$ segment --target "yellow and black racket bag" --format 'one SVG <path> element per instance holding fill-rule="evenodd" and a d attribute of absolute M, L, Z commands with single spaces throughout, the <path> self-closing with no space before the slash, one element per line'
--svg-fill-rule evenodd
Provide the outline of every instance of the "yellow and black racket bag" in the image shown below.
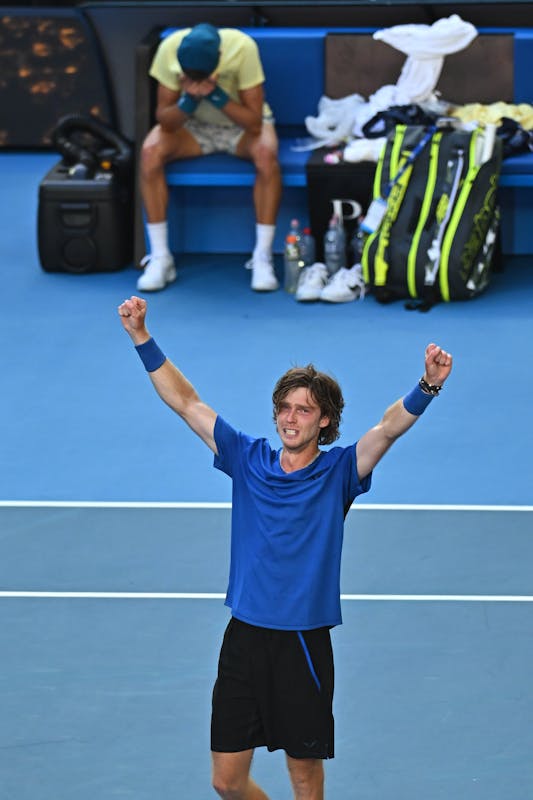
<path fill-rule="evenodd" d="M 497 248 L 499 225 L 499 211 L 496 198 L 502 158 L 502 141 L 480 127 L 468 131 L 451 126 L 432 127 L 398 125 L 389 134 L 377 165 L 373 191 L 374 202 L 383 206 L 384 211 L 375 230 L 367 231 L 362 259 L 364 279 L 378 301 L 384 303 L 403 298 L 409 298 L 406 307 L 427 310 L 437 302 L 470 299 L 480 294 L 488 286 Z"/>

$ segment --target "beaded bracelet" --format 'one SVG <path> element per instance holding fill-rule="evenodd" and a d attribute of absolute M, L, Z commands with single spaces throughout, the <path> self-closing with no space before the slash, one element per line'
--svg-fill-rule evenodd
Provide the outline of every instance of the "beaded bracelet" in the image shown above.
<path fill-rule="evenodd" d="M 167 358 L 160 349 L 152 337 L 149 340 L 142 344 L 135 346 L 135 348 L 141 359 L 147 372 L 152 372 L 160 368 Z"/>
<path fill-rule="evenodd" d="M 422 377 L 419 382 L 419 385 L 423 391 L 429 394 L 434 396 L 438 396 L 443 387 L 442 385 L 431 385 Z"/>

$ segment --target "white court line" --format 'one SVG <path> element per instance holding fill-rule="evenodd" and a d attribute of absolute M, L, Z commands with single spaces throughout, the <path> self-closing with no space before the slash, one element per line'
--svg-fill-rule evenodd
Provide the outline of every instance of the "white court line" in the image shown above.
<path fill-rule="evenodd" d="M 0 507 L 27 508 L 94 508 L 157 509 L 231 509 L 232 504 L 229 502 L 153 502 L 103 501 L 62 501 L 58 500 L 44 501 L 22 500 L 24 501 L 0 501 Z"/>
<path fill-rule="evenodd" d="M 0 501 L 0 507 L 39 508 L 124 508 L 137 509 L 141 508 L 166 509 L 231 509 L 231 503 L 221 502 L 143 502 L 93 501 Z M 0 598 L 49 598 L 72 599 L 196 599 L 200 600 L 225 599 L 225 593 L 177 593 L 117 592 L 44 592 L 20 591 L 0 591 Z M 340 599 L 348 601 L 434 602 L 533 602 L 533 596 L 525 595 L 447 595 L 343 594 Z M 457 505 L 435 504 L 354 504 L 351 508 L 355 510 L 434 511 L 452 511 L 529 512 L 533 511 L 533 506 L 503 505 Z"/>
<path fill-rule="evenodd" d="M 44 501 L 23 500 L 19 501 L 11 501 L 5 500 L 0 502 L 0 508 L 104 508 L 143 509 L 231 509 L 232 505 L 230 502 L 137 502 L 115 501 L 62 501 L 58 500 Z M 358 503 L 351 506 L 351 510 L 362 511 L 450 511 L 533 512 L 533 505 L 480 505 L 458 504 L 372 504 Z"/>
<path fill-rule="evenodd" d="M 163 592 L 159 593 L 143 592 L 122 592 L 60 591 L 0 591 L 0 598 L 47 598 L 70 599 L 125 599 L 160 600 L 165 599 L 180 600 L 184 599 L 203 600 L 225 600 L 225 593 L 183 593 Z M 341 594 L 341 600 L 352 601 L 428 602 L 514 602 L 533 602 L 533 595 L 411 595 L 389 594 Z"/>

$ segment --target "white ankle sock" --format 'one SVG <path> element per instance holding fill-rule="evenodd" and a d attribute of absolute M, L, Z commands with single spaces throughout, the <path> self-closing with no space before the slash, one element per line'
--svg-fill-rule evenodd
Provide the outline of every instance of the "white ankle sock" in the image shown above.
<path fill-rule="evenodd" d="M 275 233 L 275 225 L 270 225 L 258 223 L 256 225 L 256 243 L 252 256 L 257 257 L 261 256 L 267 258 L 271 258 L 273 241 Z"/>
<path fill-rule="evenodd" d="M 147 230 L 150 247 L 150 252 L 153 257 L 169 255 L 170 251 L 168 245 L 168 226 L 167 221 L 156 223 L 146 223 Z"/>

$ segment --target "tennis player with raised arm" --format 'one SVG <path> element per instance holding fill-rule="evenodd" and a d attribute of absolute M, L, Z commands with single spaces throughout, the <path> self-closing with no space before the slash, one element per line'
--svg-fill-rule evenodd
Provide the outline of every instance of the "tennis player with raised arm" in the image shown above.
<path fill-rule="evenodd" d="M 340 594 L 340 568 L 344 519 L 355 497 L 370 490 L 372 471 L 394 442 L 411 428 L 440 391 L 452 368 L 452 356 L 434 343 L 427 345 L 424 356 L 424 375 L 409 392 L 386 409 L 380 421 L 351 446 L 323 448 L 337 440 L 344 399 L 335 379 L 309 365 L 291 368 L 278 380 L 273 393 L 273 418 L 281 446 L 273 449 L 266 438 L 255 438 L 240 432 L 202 400 L 195 388 L 160 349 L 146 327 L 146 301 L 134 296 L 120 304 L 118 313 L 161 399 L 178 414 L 214 453 L 214 466 L 232 478 L 232 520 L 230 568 L 226 602 L 232 612 L 223 640 L 213 694 L 211 724 L 212 784 L 223 800 L 269 800 L 250 775 L 254 748 L 284 749 L 295 800 L 324 800 L 324 760 L 334 756 L 332 627 L 341 623 Z"/>

